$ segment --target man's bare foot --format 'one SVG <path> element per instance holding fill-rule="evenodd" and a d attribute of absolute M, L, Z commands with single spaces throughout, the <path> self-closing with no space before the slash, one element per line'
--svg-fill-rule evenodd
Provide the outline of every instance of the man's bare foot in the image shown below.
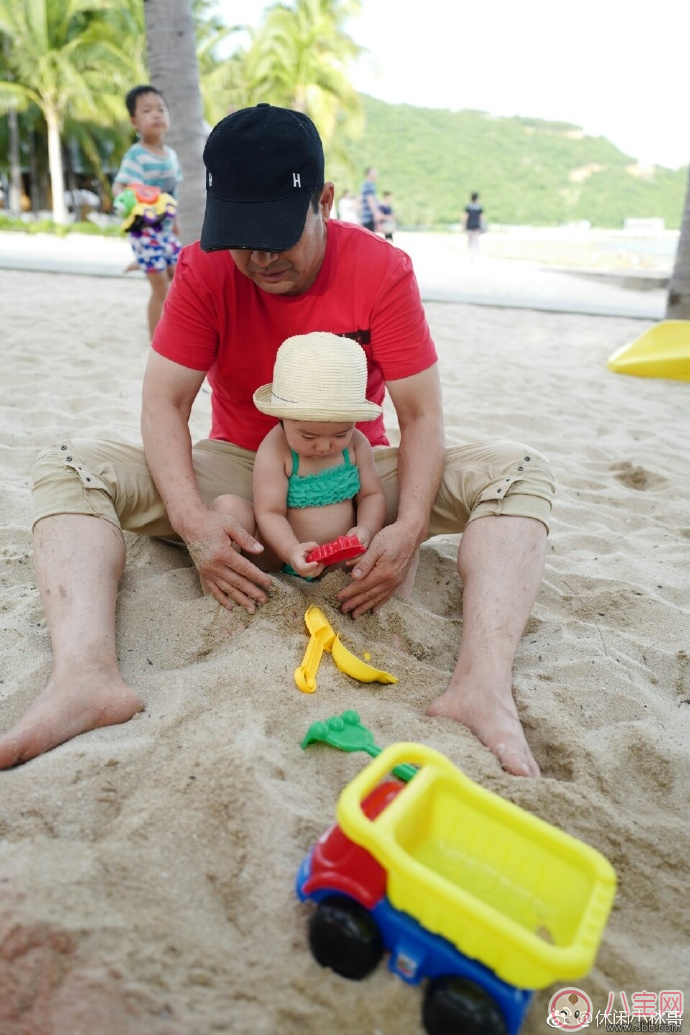
<path fill-rule="evenodd" d="M 478 689 L 476 680 L 469 686 L 456 674 L 446 692 L 434 701 L 427 710 L 427 715 L 452 719 L 461 723 L 477 736 L 479 740 L 495 754 L 504 769 L 513 775 L 539 777 L 540 771 L 527 743 L 512 696 L 510 685 L 502 691 L 489 689 L 490 684 L 483 683 Z"/>
<path fill-rule="evenodd" d="M 80 734 L 96 728 L 125 722 L 143 708 L 143 703 L 135 691 L 123 682 L 118 672 L 100 665 L 81 666 L 77 674 L 71 671 L 62 676 L 54 671 L 46 688 L 11 731 L 0 739 L 0 770 L 26 761 Z"/>

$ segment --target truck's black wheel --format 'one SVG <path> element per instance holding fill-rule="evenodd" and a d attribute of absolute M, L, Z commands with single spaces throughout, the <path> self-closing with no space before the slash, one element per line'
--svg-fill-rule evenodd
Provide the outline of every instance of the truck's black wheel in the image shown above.
<path fill-rule="evenodd" d="M 318 963 L 333 970 L 345 978 L 359 980 L 365 977 L 375 969 L 381 958 L 384 948 L 383 942 L 378 926 L 369 912 L 357 902 L 344 896 L 332 896 L 320 901 L 309 922 L 309 941 L 312 954 Z"/>
<path fill-rule="evenodd" d="M 428 1035 L 507 1035 L 507 1026 L 503 1014 L 493 997 L 474 981 L 450 975 L 437 978 L 429 983 L 424 1000 L 422 1014 L 424 1026 Z"/>

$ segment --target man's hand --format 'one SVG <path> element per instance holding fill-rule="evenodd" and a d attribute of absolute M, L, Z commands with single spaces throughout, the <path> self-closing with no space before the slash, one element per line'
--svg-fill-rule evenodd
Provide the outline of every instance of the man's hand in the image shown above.
<path fill-rule="evenodd" d="M 232 517 L 208 511 L 202 523 L 196 525 L 193 533 L 185 540 L 193 561 L 199 573 L 203 592 L 212 595 L 223 607 L 232 610 L 231 600 L 253 613 L 256 609 L 256 603 L 265 603 L 268 598 L 264 590 L 270 588 L 271 579 L 238 551 L 242 550 L 259 555 L 264 548 Z"/>
<path fill-rule="evenodd" d="M 352 561 L 352 583 L 338 593 L 342 611 L 356 618 L 368 611 L 374 611 L 387 602 L 402 583 L 415 556 L 418 545 L 415 536 L 395 523 L 382 528 L 374 538 L 366 553 Z"/>

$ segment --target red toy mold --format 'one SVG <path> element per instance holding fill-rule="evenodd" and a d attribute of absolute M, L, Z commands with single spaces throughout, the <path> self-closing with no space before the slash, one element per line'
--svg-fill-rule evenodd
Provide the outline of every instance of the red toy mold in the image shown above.
<path fill-rule="evenodd" d="M 317 547 L 306 556 L 306 562 L 315 561 L 330 565 L 355 557 L 365 552 L 365 548 L 356 536 L 347 536 L 343 535 L 332 541 Z"/>

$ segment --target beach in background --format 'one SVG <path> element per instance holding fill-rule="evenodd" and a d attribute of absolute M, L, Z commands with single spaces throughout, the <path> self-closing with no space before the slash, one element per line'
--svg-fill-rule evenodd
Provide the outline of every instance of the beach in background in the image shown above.
<path fill-rule="evenodd" d="M 536 310 L 611 316 L 630 316 L 655 321 L 663 318 L 666 306 L 666 288 L 673 266 L 678 236 L 676 232 L 648 232 L 644 234 L 573 227 L 552 228 L 498 227 L 482 236 L 478 262 L 471 262 L 464 232 L 434 233 L 402 230 L 395 235 L 395 243 L 412 256 L 424 302 L 440 301 Z M 142 280 L 143 273 L 124 273 L 132 254 L 126 238 L 70 233 L 62 237 L 41 233 L 0 232 L 0 269 L 16 269 Z"/>
<path fill-rule="evenodd" d="M 543 267 L 543 260 L 492 255 L 489 232 L 478 263 L 467 262 L 462 235 L 407 247 L 422 269 L 427 315 L 439 352 L 448 444 L 499 437 L 524 441 L 551 456 L 558 485 L 543 583 L 516 659 L 513 694 L 530 744 L 544 775 L 540 781 L 511 777 L 466 729 L 423 713 L 449 681 L 462 627 L 462 594 L 455 567 L 458 536 L 425 543 L 413 596 L 353 622 L 336 610 L 336 594 L 347 575 L 334 572 L 315 584 L 276 576 L 269 602 L 255 615 L 225 611 L 202 594 L 187 551 L 169 543 L 127 536 L 128 563 L 117 610 L 119 656 L 125 677 L 143 693 L 147 709 L 125 725 L 90 732 L 0 777 L 0 1032 L 14 1035 L 421 1035 L 420 993 L 381 967 L 363 983 L 348 982 L 315 964 L 306 945 L 309 908 L 294 897 L 295 875 L 304 855 L 333 819 L 339 792 L 368 759 L 319 745 L 299 746 L 311 722 L 354 708 L 382 746 L 409 739 L 438 748 L 475 781 L 602 851 L 618 872 L 618 892 L 595 966 L 575 983 L 602 1013 L 612 991 L 619 1011 L 622 992 L 690 990 L 687 799 L 690 782 L 690 488 L 686 475 L 690 420 L 689 383 L 612 374 L 606 357 L 652 325 L 647 305 L 663 306 L 663 287 L 641 290 Z M 112 275 L 97 276 L 0 268 L 4 370 L 0 401 L 0 454 L 2 465 L 0 692 L 2 730 L 9 728 L 44 684 L 50 668 L 49 640 L 31 561 L 29 480 L 32 460 L 42 445 L 72 434 L 139 441 L 140 382 L 147 358 L 146 285 L 141 277 L 116 275 L 113 242 L 108 244 Z M 395 685 L 358 684 L 323 657 L 314 695 L 300 694 L 292 676 L 308 645 L 304 611 L 317 603 L 352 653 L 399 677 Z M 543 1033 L 553 986 L 536 993 L 523 1033 Z M 209 395 L 202 390 L 191 418 L 195 438 L 209 432 Z M 477 304 L 439 298 L 452 290 L 484 292 Z M 551 303 L 551 309 L 520 305 L 529 297 Z M 76 261 L 89 253 L 66 239 Z"/>

